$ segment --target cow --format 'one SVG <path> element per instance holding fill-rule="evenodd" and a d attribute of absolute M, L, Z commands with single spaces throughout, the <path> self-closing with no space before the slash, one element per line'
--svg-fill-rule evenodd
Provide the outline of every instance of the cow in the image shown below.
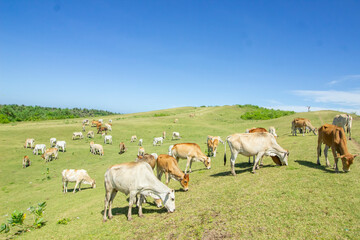
<path fill-rule="evenodd" d="M 137 140 L 137 136 L 135 135 L 134 134 L 131 138 L 131 141 L 129 142 L 135 142 Z"/>
<path fill-rule="evenodd" d="M 173 132 L 172 135 L 172 139 L 173 141 L 176 137 L 176 139 L 181 139 L 179 132 Z"/>
<path fill-rule="evenodd" d="M 143 147 L 139 147 L 137 156 L 144 156 L 145 152 L 145 151 Z"/>
<path fill-rule="evenodd" d="M 297 135 L 297 129 L 300 128 L 302 129 L 303 135 L 303 137 L 306 130 L 307 126 L 314 134 L 315 135 L 317 135 L 317 130 L 311 123 L 309 119 L 303 118 L 295 118 L 292 122 L 292 135 L 298 136 Z"/>
<path fill-rule="evenodd" d="M 178 119 L 174 119 L 174 123 L 177 123 L 178 121 Z"/>
<path fill-rule="evenodd" d="M 143 155 L 139 155 L 135 161 L 136 162 L 147 162 L 152 168 L 153 169 L 155 168 L 156 164 L 156 162 L 157 158 L 156 158 L 152 155 L 146 153 Z"/>
<path fill-rule="evenodd" d="M 139 193 L 142 199 L 149 195 L 155 199 L 161 199 L 168 212 L 175 212 L 175 191 L 164 184 L 156 178 L 149 164 L 142 162 L 132 162 L 128 163 L 124 163 L 111 166 L 105 173 L 105 189 L 106 191 L 104 203 L 104 209 L 103 222 L 107 221 L 107 211 L 109 220 L 113 217 L 112 212 L 112 204 L 117 192 L 120 191 L 126 195 L 130 194 L 129 201 L 129 208 L 127 216 L 128 221 L 132 220 L 132 207 L 136 202 L 136 197 Z M 143 218 L 142 207 L 142 200 L 140 200 L 138 215 Z"/>
<path fill-rule="evenodd" d="M 224 144 L 224 142 L 221 138 L 220 136 L 214 136 L 208 135 L 207 138 L 206 142 L 207 141 L 210 139 L 212 140 L 216 139 L 223 144 Z"/>
<path fill-rule="evenodd" d="M 64 141 L 57 141 L 55 148 L 58 148 L 60 150 L 61 147 L 63 153 L 64 152 L 66 151 L 66 142 Z"/>
<path fill-rule="evenodd" d="M 104 138 L 104 143 L 105 145 L 108 141 L 109 144 L 112 144 L 112 136 L 110 135 L 106 135 Z"/>
<path fill-rule="evenodd" d="M 82 127 L 82 131 L 85 132 L 86 131 L 85 126 L 83 123 Z"/>
<path fill-rule="evenodd" d="M 28 155 L 24 156 L 22 163 L 23 168 L 29 167 L 31 164 L 31 162 L 28 156 L 26 156 Z"/>
<path fill-rule="evenodd" d="M 198 144 L 194 143 L 178 143 L 180 144 L 176 144 L 172 147 L 170 156 L 172 156 L 176 158 L 177 162 L 181 159 L 187 159 L 187 165 L 186 163 L 185 173 L 187 173 L 187 170 L 189 166 L 189 171 L 191 174 L 191 166 L 193 161 L 199 161 L 203 162 L 206 168 L 209 169 L 211 168 L 211 159 L 201 152 L 201 150 Z"/>
<path fill-rule="evenodd" d="M 44 153 L 40 156 L 47 162 L 53 159 L 53 158 L 56 159 L 58 158 L 58 151 L 60 151 L 56 148 L 50 148 L 46 150 L 45 153 Z"/>
<path fill-rule="evenodd" d="M 345 132 L 345 126 L 346 128 L 346 132 L 349 134 L 348 139 L 351 140 L 351 135 L 352 121 L 352 117 L 348 114 L 339 114 L 334 117 L 333 122 L 332 124 L 338 126 L 338 127 L 342 127 Z"/>
<path fill-rule="evenodd" d="M 92 121 L 92 124 L 91 127 L 97 127 L 98 124 L 99 124 L 99 122 L 94 120 Z M 101 124 L 101 123 L 100 123 Z"/>
<path fill-rule="evenodd" d="M 178 163 L 174 157 L 164 154 L 160 154 L 157 159 L 156 163 L 157 169 L 157 176 L 160 181 L 161 181 L 162 174 L 165 173 L 166 186 L 169 183 L 171 178 L 175 180 L 180 182 L 181 186 L 183 187 L 185 191 L 188 191 L 189 178 L 189 174 L 186 174 L 182 172 L 178 166 Z"/>
<path fill-rule="evenodd" d="M 155 137 L 153 140 L 153 146 L 159 145 L 158 144 L 159 142 L 161 146 L 163 143 L 163 137 Z"/>
<path fill-rule="evenodd" d="M 82 132 L 74 132 L 72 138 L 72 140 L 78 139 L 82 139 L 83 137 L 83 136 Z"/>
<path fill-rule="evenodd" d="M 140 139 L 138 143 L 138 146 L 142 146 L 143 142 L 143 139 Z"/>
<path fill-rule="evenodd" d="M 40 149 L 42 154 L 44 153 L 46 149 L 46 145 L 44 144 L 36 144 L 34 149 L 33 152 L 34 155 L 38 155 L 39 151 Z"/>
<path fill-rule="evenodd" d="M 163 139 L 166 139 L 166 131 L 163 131 L 162 135 Z"/>
<path fill-rule="evenodd" d="M 326 162 L 326 166 L 330 167 L 330 164 L 327 155 L 329 147 L 331 148 L 334 158 L 335 162 L 334 167 L 335 171 L 338 172 L 338 158 L 342 159 L 343 171 L 348 173 L 350 170 L 350 165 L 353 163 L 354 159 L 358 154 L 353 155 L 348 152 L 347 145 L 346 136 L 344 131 L 342 127 L 337 126 L 329 124 L 323 124 L 319 129 L 318 133 L 317 160 L 317 164 L 320 165 L 320 161 L 319 157 L 321 156 L 321 144 L 324 143 L 325 145 L 324 153 Z"/>
<path fill-rule="evenodd" d="M 103 123 L 103 119 L 99 119 L 98 121 L 99 123 Z"/>
<path fill-rule="evenodd" d="M 111 123 L 112 123 L 112 119 L 109 119 L 108 122 Z"/>
<path fill-rule="evenodd" d="M 56 144 L 56 138 L 50 138 L 50 147 L 54 147 Z"/>
<path fill-rule="evenodd" d="M 34 148 L 35 142 L 36 141 L 32 138 L 27 138 L 29 139 L 26 139 L 24 146 L 24 148 L 28 148 L 30 145 L 30 148 Z"/>
<path fill-rule="evenodd" d="M 74 194 L 76 191 L 77 186 L 78 188 L 78 190 L 81 191 L 81 183 L 88 184 L 92 186 L 92 188 L 96 188 L 96 181 L 89 176 L 86 170 L 82 169 L 76 170 L 78 169 L 66 169 L 62 171 L 63 193 L 65 194 L 67 192 L 67 188 L 68 182 L 76 182 L 73 192 Z"/>
<path fill-rule="evenodd" d="M 120 154 L 121 154 L 125 152 L 127 150 L 125 145 L 122 141 L 119 145 L 119 150 L 120 148 L 119 153 Z"/>
<path fill-rule="evenodd" d="M 174 145 L 170 145 L 168 149 L 168 155 L 172 156 L 172 155 L 171 151 Z"/>
<path fill-rule="evenodd" d="M 94 132 L 92 131 L 88 131 L 87 136 L 89 138 L 94 138 Z"/>
<path fill-rule="evenodd" d="M 195 117 L 195 113 L 193 113 L 189 114 L 190 119 L 191 118 L 194 118 Z"/>
<path fill-rule="evenodd" d="M 273 127 L 269 127 L 269 131 L 268 131 L 264 128 L 259 127 L 257 128 L 246 129 L 246 133 L 263 132 L 267 132 L 271 133 L 276 139 L 277 136 L 275 132 L 275 128 Z M 270 156 L 277 165 L 281 165 L 279 158 L 276 156 Z M 260 161 L 260 166 L 263 166 L 263 156 Z M 249 164 L 251 163 L 250 156 L 249 157 L 249 161 L 248 159 Z M 253 156 L 253 162 L 255 162 L 255 156 Z"/>
<path fill-rule="evenodd" d="M 102 133 L 104 130 L 106 135 L 107 133 L 108 128 L 106 127 L 99 127 L 97 133 L 98 134 L 102 134 Z"/>
<path fill-rule="evenodd" d="M 102 145 L 98 144 L 93 144 L 91 145 L 92 151 L 92 153 L 96 155 L 98 152 L 100 156 L 103 156 L 104 154 L 104 150 Z"/>
<path fill-rule="evenodd" d="M 211 140 L 213 139 L 209 138 L 207 142 L 208 151 L 208 155 L 209 157 L 212 156 L 216 157 L 216 153 L 219 142 L 218 139 Z"/>
<path fill-rule="evenodd" d="M 112 131 L 112 126 L 110 124 L 106 123 L 105 126 L 105 128 L 106 126 L 108 130 L 111 131 Z"/>
<path fill-rule="evenodd" d="M 83 125 L 89 125 L 89 120 L 88 119 L 84 119 L 82 122 Z"/>
<path fill-rule="evenodd" d="M 231 152 L 231 172 L 235 177 L 236 175 L 234 168 L 236 158 L 239 153 L 245 156 L 252 156 L 256 155 L 256 159 L 251 173 L 255 173 L 255 171 L 258 167 L 259 160 L 264 156 L 276 156 L 281 160 L 281 164 L 288 165 L 288 158 L 289 152 L 281 147 L 276 141 L 275 137 L 271 134 L 267 132 L 257 132 L 255 133 L 236 133 L 231 135 L 226 138 L 228 144 Z M 224 162 L 224 166 L 226 163 L 226 145 L 225 143 Z"/>

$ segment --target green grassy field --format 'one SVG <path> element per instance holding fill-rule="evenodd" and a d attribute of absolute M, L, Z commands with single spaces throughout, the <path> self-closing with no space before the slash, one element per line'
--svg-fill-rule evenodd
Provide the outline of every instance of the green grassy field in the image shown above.
<path fill-rule="evenodd" d="M 188 107 L 133 114 L 119 115 L 103 118 L 106 122 L 110 117 L 113 121 L 113 145 L 104 145 L 105 156 L 89 154 L 89 139 L 71 140 L 72 132 L 81 130 L 81 119 L 26 122 L 0 125 L 0 223 L 4 222 L 15 209 L 27 212 L 27 207 L 46 200 L 48 205 L 44 216 L 47 222 L 44 227 L 22 234 L 21 239 L 221 239 L 358 239 L 360 235 L 360 164 L 357 158 L 351 168 L 351 172 L 335 174 L 333 169 L 325 167 L 324 156 L 321 160 L 322 166 L 316 165 L 317 137 L 311 133 L 304 136 L 291 137 L 290 128 L 292 119 L 296 117 L 308 117 L 317 128 L 324 123 L 330 123 L 337 112 L 329 111 L 298 113 L 293 115 L 270 120 L 256 121 L 243 120 L 239 117 L 246 109 L 235 106 L 189 108 Z M 182 142 L 196 142 L 205 152 L 207 135 L 220 135 L 223 139 L 232 133 L 245 132 L 245 128 L 275 126 L 278 136 L 278 143 L 284 148 L 290 151 L 289 166 L 277 167 L 268 156 L 264 161 L 264 166 L 253 175 L 246 157 L 238 156 L 236 163 L 236 177 L 231 175 L 229 161 L 230 153 L 227 146 L 227 166 L 223 164 L 224 145 L 220 144 L 217 157 L 212 158 L 212 168 L 208 171 L 200 161 L 193 163 L 188 192 L 183 191 L 179 182 L 172 180 L 168 186 L 176 190 L 176 213 L 169 214 L 163 209 L 158 209 L 148 197 L 149 202 L 143 205 L 144 218 L 137 217 L 137 208 L 133 208 L 133 221 L 128 222 L 126 216 L 128 207 L 127 196 L 121 193 L 116 196 L 113 206 L 114 218 L 106 223 L 102 222 L 105 192 L 103 182 L 105 170 L 111 165 L 135 160 L 138 148 L 137 143 L 130 143 L 130 136 L 135 135 L 143 139 L 146 152 L 162 154 L 167 152 L 169 145 Z M 59 154 L 59 159 L 46 163 L 38 156 L 33 155 L 31 150 L 22 148 L 26 138 L 30 137 L 49 146 L 49 138 L 54 137 L 67 142 L 67 151 Z M 68 168 L 86 169 L 91 177 L 96 179 L 97 189 L 91 189 L 89 185 L 84 185 L 82 192 L 62 194 L 61 170 Z M 347 141 L 350 153 L 360 153 L 360 148 L 356 141 L 360 143 L 360 126 L 358 117 L 353 118 L 353 141 Z M 152 138 L 161 136 L 163 131 L 167 131 L 167 138 L 162 146 L 152 146 Z M 29 155 L 33 165 L 25 169 L 21 168 L 23 155 Z M 128 146 L 128 152 L 118 155 L 118 145 L 122 140 Z M 171 141 L 170 136 L 173 131 L 179 131 L 183 139 Z M 71 218 L 68 225 L 58 225 L 57 221 L 63 218 Z M 180 169 L 185 170 L 186 160 L 179 160 Z M 100 135 L 96 135 L 94 142 L 104 144 Z M 47 167 L 49 168 L 50 180 L 44 179 Z M 73 189 L 74 184 L 69 182 L 69 190 Z M 195 113 L 195 118 L 188 117 L 190 113 Z M 330 151 L 330 164 L 334 162 Z M 179 119 L 178 123 L 173 123 L 175 118 Z M 96 129 L 87 127 L 87 131 Z"/>

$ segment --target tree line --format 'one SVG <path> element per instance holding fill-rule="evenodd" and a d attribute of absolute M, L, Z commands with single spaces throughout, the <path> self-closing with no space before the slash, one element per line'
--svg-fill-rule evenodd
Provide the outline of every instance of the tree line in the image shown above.
<path fill-rule="evenodd" d="M 57 108 L 34 106 L 30 106 L 11 104 L 13 105 L 0 105 L 0 123 L 5 123 L 23 121 L 36 121 L 43 120 L 64 119 L 84 117 L 91 117 L 112 115 L 117 113 L 102 110 L 81 108 Z"/>

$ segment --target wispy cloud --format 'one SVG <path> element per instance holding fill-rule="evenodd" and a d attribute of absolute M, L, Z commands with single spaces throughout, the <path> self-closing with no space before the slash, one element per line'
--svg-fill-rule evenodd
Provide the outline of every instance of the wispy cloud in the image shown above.
<path fill-rule="evenodd" d="M 331 80 L 333 81 L 328 82 L 328 85 L 333 85 L 343 82 L 352 80 L 359 81 L 360 79 L 360 75 L 347 75 L 345 76 L 344 76 L 336 80 Z"/>
<path fill-rule="evenodd" d="M 308 110 L 306 106 L 287 105 L 276 105 L 272 106 L 268 106 L 267 108 L 277 109 L 290 111 L 301 112 L 307 112 Z M 327 108 L 321 107 L 311 106 L 311 111 L 330 110 L 349 113 L 354 113 L 354 112 L 358 115 L 360 115 L 360 109 L 352 108 Z"/>
<path fill-rule="evenodd" d="M 319 103 L 329 103 L 347 107 L 348 106 L 355 107 L 360 109 L 360 91 L 354 91 L 350 92 L 342 91 L 333 91 L 335 90 L 327 91 L 322 91 L 300 90 L 295 90 L 297 91 L 293 91 L 295 95 L 301 96 L 309 98 L 309 100 Z"/>

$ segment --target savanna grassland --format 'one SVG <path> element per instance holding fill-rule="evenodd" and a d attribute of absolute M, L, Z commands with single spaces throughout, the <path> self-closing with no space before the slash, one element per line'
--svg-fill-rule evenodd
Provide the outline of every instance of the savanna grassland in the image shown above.
<path fill-rule="evenodd" d="M 314 126 L 318 127 L 325 123 L 331 123 L 337 112 L 325 111 L 300 113 L 269 120 L 244 120 L 240 117 L 247 109 L 236 106 L 224 106 L 220 107 L 188 107 L 133 114 L 106 116 L 103 121 L 113 120 L 113 145 L 104 145 L 105 156 L 93 155 L 89 152 L 89 140 L 85 138 L 81 140 L 71 140 L 72 133 L 81 129 L 83 119 L 75 119 L 13 123 L 0 125 L 0 223 L 5 222 L 15 209 L 27 212 L 27 207 L 46 200 L 47 206 L 44 217 L 47 222 L 45 226 L 14 237 L 24 239 L 222 239 L 358 239 L 360 234 L 360 158 L 355 160 L 350 172 L 336 174 L 332 168 L 326 168 L 323 155 L 321 159 L 322 166 L 316 165 L 317 136 L 310 132 L 304 136 L 291 136 L 290 128 L 292 119 L 296 117 L 309 118 Z M 196 142 L 205 152 L 207 135 L 219 135 L 224 139 L 232 133 L 245 132 L 245 128 L 275 126 L 278 136 L 278 143 L 284 148 L 290 151 L 289 166 L 277 167 L 269 157 L 264 158 L 264 166 L 253 175 L 247 157 L 239 156 L 236 161 L 236 178 L 230 174 L 230 152 L 227 146 L 227 166 L 223 162 L 224 145 L 219 144 L 217 157 L 212 157 L 212 168 L 208 171 L 200 161 L 193 163 L 188 192 L 183 191 L 179 182 L 172 180 L 168 186 L 176 190 L 176 211 L 170 214 L 154 205 L 151 198 L 143 206 L 144 218 L 137 217 L 137 209 L 133 207 L 133 219 L 130 223 L 126 217 L 128 206 L 127 197 L 119 192 L 114 201 L 113 208 L 114 218 L 103 224 L 102 219 L 105 193 L 103 183 L 105 170 L 111 165 L 135 160 L 138 148 L 137 143 L 130 143 L 130 136 L 135 135 L 143 139 L 146 152 L 159 154 L 166 153 L 170 144 L 184 142 Z M 86 169 L 91 177 L 96 179 L 97 186 L 94 190 L 84 183 L 82 192 L 62 194 L 61 170 L 68 168 Z M 51 136 L 67 142 L 67 151 L 59 154 L 59 159 L 46 163 L 38 156 L 33 155 L 31 150 L 23 147 L 26 138 L 34 138 L 37 143 L 45 143 L 48 148 Z M 353 140 L 347 142 L 350 153 L 360 153 L 360 122 L 358 117 L 354 116 L 353 125 Z M 162 146 L 152 146 L 152 138 L 161 136 L 163 131 L 167 131 L 167 138 Z M 22 168 L 22 157 L 28 154 L 33 165 L 25 169 Z M 120 156 L 118 145 L 122 140 L 127 145 L 128 151 Z M 172 140 L 170 136 L 173 131 L 181 132 L 182 140 Z M 57 221 L 64 218 L 70 219 L 67 225 L 58 225 Z M 95 138 L 95 143 L 103 144 L 103 139 L 99 133 Z M 185 170 L 186 160 L 179 160 L 180 169 Z M 69 183 L 69 192 L 73 189 L 75 183 Z M 331 152 L 329 152 L 330 164 L 334 162 Z M 95 129 L 88 126 L 86 132 Z M 194 118 L 188 117 L 192 113 L 196 114 Z M 5 238 L 6 234 L 0 234 L 0 238 Z M 176 117 L 179 121 L 174 123 Z"/>

